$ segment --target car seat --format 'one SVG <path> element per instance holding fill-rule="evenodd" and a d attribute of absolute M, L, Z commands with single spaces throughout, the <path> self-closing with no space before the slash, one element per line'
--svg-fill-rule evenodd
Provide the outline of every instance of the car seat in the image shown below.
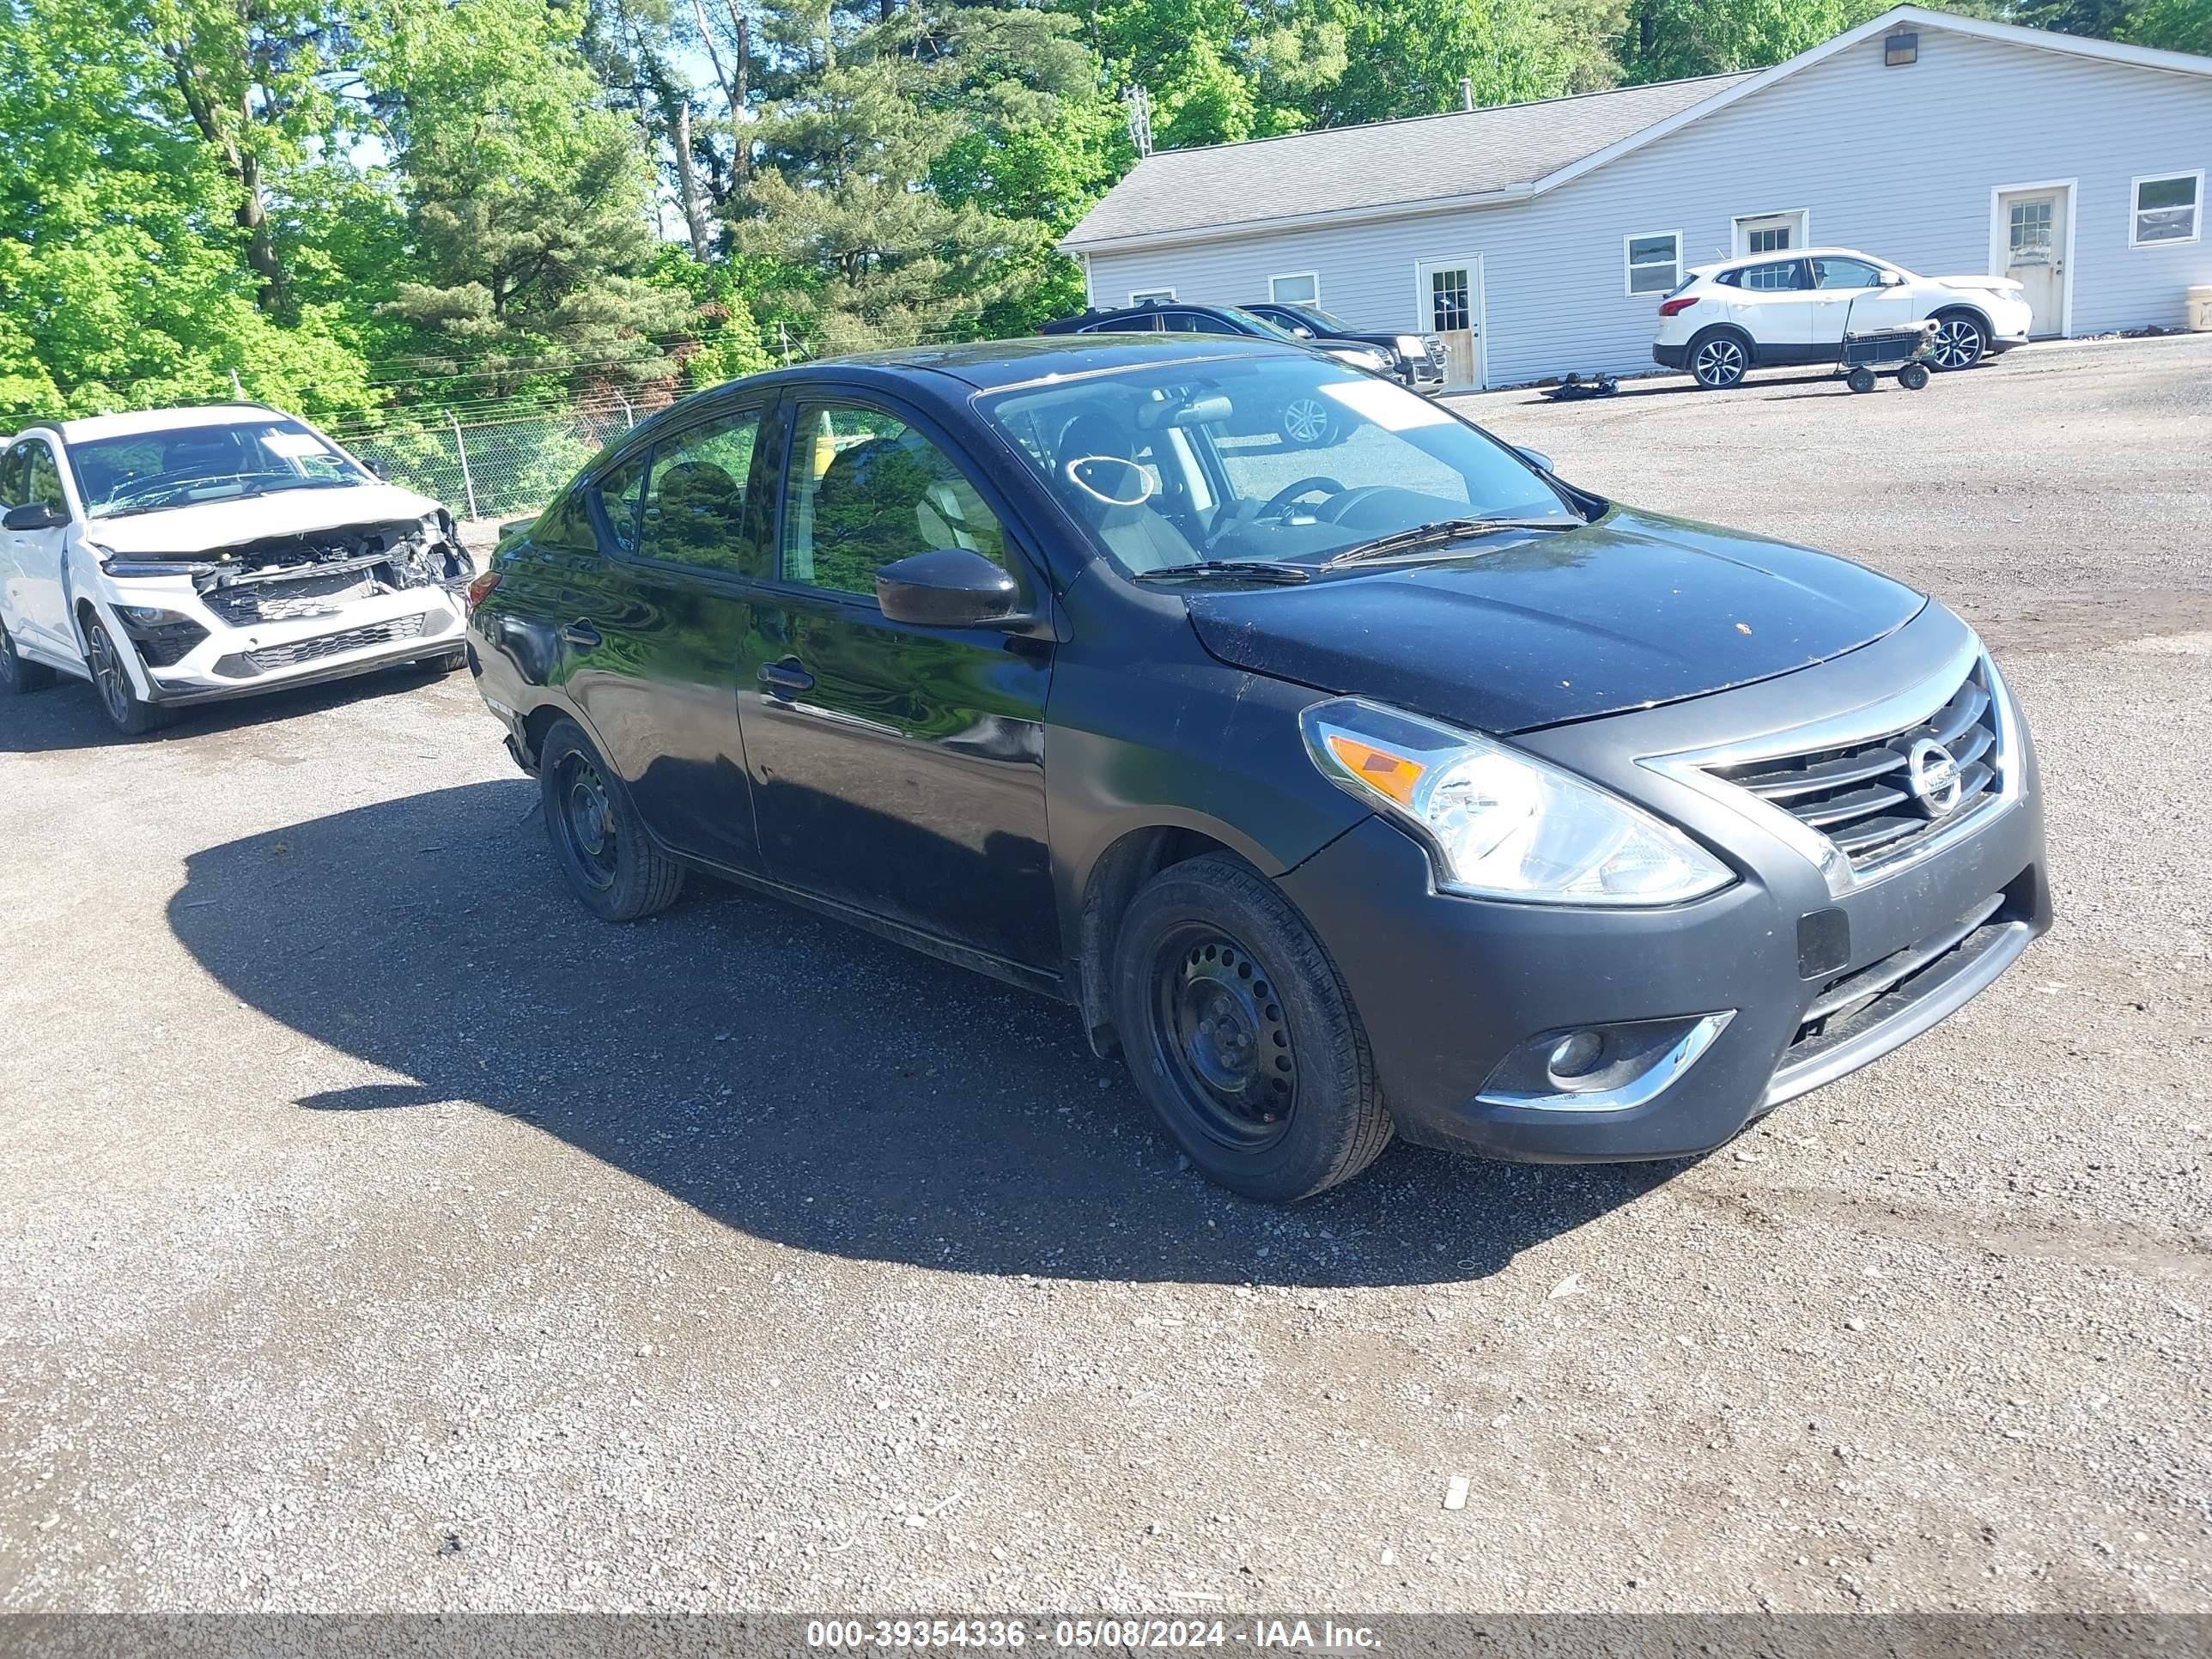
<path fill-rule="evenodd" d="M 1088 412 L 1074 416 L 1062 430 L 1056 449 L 1055 479 L 1062 498 L 1097 533 L 1118 562 L 1134 574 L 1198 562 L 1200 555 L 1182 531 L 1161 513 L 1153 475 L 1136 460 L 1133 439 L 1120 423 L 1100 413 Z M 1135 489 L 1123 486 L 1141 477 L 1146 488 L 1140 499 Z M 1085 469 L 1085 461 L 1120 464 Z"/>

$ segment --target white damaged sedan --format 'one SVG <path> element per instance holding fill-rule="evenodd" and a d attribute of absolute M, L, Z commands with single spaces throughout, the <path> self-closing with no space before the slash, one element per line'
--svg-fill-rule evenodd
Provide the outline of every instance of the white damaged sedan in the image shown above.
<path fill-rule="evenodd" d="M 465 660 L 464 591 L 475 572 L 450 515 L 433 500 L 381 482 L 335 443 L 295 418 L 257 404 L 151 410 L 68 421 L 22 432 L 0 453 L 0 691 L 32 691 L 65 674 L 91 681 L 110 721 L 133 736 L 155 728 L 173 708 L 343 677 L 411 659 L 457 667 Z"/>

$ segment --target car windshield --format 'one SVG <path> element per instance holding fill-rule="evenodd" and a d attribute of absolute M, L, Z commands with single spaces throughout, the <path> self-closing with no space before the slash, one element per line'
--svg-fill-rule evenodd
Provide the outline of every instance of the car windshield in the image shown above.
<path fill-rule="evenodd" d="M 1311 355 L 1140 365 L 1074 381 L 1012 389 L 982 401 L 982 408 L 1113 562 L 1133 576 L 1226 562 L 1265 562 L 1310 568 L 1419 531 L 1403 556 L 1437 557 L 1440 545 L 1482 534 L 1469 520 L 1507 520 L 1569 527 L 1583 521 L 1560 491 L 1506 447 L 1413 392 Z"/>
<path fill-rule="evenodd" d="M 1293 313 L 1306 319 L 1309 324 L 1325 331 L 1339 333 L 1352 332 L 1352 325 L 1335 315 L 1316 306 L 1299 306 Z"/>
<path fill-rule="evenodd" d="M 222 499 L 369 482 L 369 477 L 324 439 L 299 422 L 274 416 L 229 422 L 188 426 L 70 442 L 67 450 L 89 519 L 100 519 Z"/>
<path fill-rule="evenodd" d="M 1271 319 L 1234 307 L 1221 307 L 1219 310 L 1250 326 L 1255 333 L 1268 338 L 1295 343 L 1299 341 L 1300 336 Z"/>

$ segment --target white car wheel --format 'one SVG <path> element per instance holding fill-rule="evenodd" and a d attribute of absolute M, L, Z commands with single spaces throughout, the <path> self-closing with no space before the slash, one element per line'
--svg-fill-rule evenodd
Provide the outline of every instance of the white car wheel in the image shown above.
<path fill-rule="evenodd" d="M 1718 334 L 1702 340 L 1693 353 L 1691 367 L 1694 378 L 1707 389 L 1726 389 L 1741 382 L 1747 370 L 1747 355 L 1741 340 L 1732 334 Z"/>
<path fill-rule="evenodd" d="M 1972 367 L 1984 356 L 1988 338 L 1981 325 L 1972 317 L 1960 313 L 1949 313 L 1940 319 L 1932 352 L 1933 366 L 1941 370 L 1961 369 Z"/>

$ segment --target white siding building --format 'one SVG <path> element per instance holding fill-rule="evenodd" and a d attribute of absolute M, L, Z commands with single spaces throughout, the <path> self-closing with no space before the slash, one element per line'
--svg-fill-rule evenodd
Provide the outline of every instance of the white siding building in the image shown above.
<path fill-rule="evenodd" d="M 1927 274 L 2010 274 L 2026 283 L 2041 336 L 2185 325 L 2188 288 L 2212 283 L 2205 179 L 2212 162 L 2212 59 L 1960 18 L 1908 4 L 1766 70 L 1152 155 L 1140 162 L 1062 242 L 1085 264 L 1094 306 L 1119 307 L 1151 295 L 1218 303 L 1307 298 L 1366 328 L 1415 328 L 1446 335 L 1462 384 L 1502 386 L 1571 371 L 1650 368 L 1656 299 L 1688 267 L 1776 246 L 1855 246 Z"/>

